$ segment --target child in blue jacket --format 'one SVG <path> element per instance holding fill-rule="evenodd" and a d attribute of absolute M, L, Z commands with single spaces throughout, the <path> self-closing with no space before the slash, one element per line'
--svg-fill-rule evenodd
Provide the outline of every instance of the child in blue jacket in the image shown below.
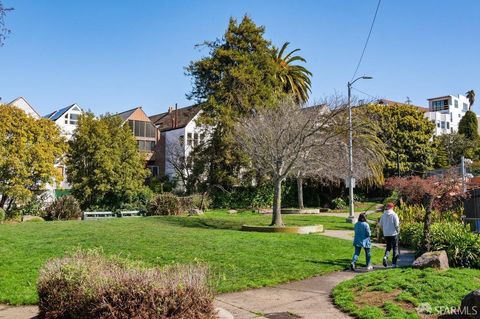
<path fill-rule="evenodd" d="M 350 265 L 351 270 L 355 271 L 357 261 L 359 257 L 362 247 L 365 251 L 366 257 L 367 270 L 372 270 L 373 268 L 370 263 L 371 257 L 370 248 L 371 250 L 371 239 L 370 241 L 371 233 L 370 227 L 366 220 L 366 216 L 363 212 L 362 214 L 360 214 L 357 222 L 354 227 L 355 233 L 354 237 L 353 246 L 355 247 L 355 251 Z"/>

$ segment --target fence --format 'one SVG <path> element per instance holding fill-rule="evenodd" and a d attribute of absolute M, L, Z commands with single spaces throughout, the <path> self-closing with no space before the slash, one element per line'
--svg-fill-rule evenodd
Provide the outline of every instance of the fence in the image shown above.
<path fill-rule="evenodd" d="M 472 229 L 477 232 L 480 232 L 480 189 L 470 189 L 469 192 L 469 197 L 464 200 L 464 208 L 465 214 L 464 221 L 471 225 Z"/>

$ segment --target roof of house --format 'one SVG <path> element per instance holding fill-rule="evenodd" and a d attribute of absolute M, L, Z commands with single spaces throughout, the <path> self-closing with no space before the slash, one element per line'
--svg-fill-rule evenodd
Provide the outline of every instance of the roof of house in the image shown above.
<path fill-rule="evenodd" d="M 44 118 L 51 119 L 49 120 L 55 121 L 68 111 L 75 106 L 77 106 L 80 110 L 81 108 L 75 103 L 61 109 L 55 111 L 44 116 Z"/>
<path fill-rule="evenodd" d="M 40 118 L 41 116 L 35 109 L 24 97 L 20 96 L 8 103 L 8 105 L 14 105 L 17 101 L 22 100 L 30 107 L 32 111 L 36 113 Z"/>
<path fill-rule="evenodd" d="M 377 100 L 378 105 L 379 104 L 392 106 L 397 105 L 401 106 L 406 105 L 414 107 L 418 109 L 419 111 L 424 112 L 428 112 L 429 110 L 428 108 L 420 106 L 409 104 L 401 102 L 394 101 L 386 99 L 381 99 Z"/>
<path fill-rule="evenodd" d="M 125 121 L 138 109 L 142 107 L 135 107 L 135 108 L 119 113 L 114 114 L 115 116 L 119 116 L 120 117 Z"/>
<path fill-rule="evenodd" d="M 190 106 L 176 109 L 176 110 L 171 107 L 170 106 L 169 111 L 151 116 L 150 117 L 151 121 L 157 126 L 160 131 L 165 131 L 182 128 L 186 126 L 198 113 L 201 109 L 201 105 L 197 105 Z"/>

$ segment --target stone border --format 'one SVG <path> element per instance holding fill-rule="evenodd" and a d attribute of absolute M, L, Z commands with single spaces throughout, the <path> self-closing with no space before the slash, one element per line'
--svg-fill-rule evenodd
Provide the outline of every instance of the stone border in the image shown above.
<path fill-rule="evenodd" d="M 260 226 L 246 225 L 242 225 L 241 230 L 244 231 L 262 232 L 271 233 L 289 233 L 304 234 L 319 233 L 324 231 L 323 225 L 301 226 L 290 226 L 286 227 L 270 226 Z"/>
<path fill-rule="evenodd" d="M 281 209 L 281 213 L 284 214 L 319 214 L 320 212 L 320 210 L 319 209 L 311 208 L 302 209 L 294 208 L 288 208 L 286 209 Z"/>

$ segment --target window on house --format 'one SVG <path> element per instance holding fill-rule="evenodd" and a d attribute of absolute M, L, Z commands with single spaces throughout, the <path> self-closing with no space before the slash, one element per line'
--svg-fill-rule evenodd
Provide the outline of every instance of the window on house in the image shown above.
<path fill-rule="evenodd" d="M 139 121 L 135 121 L 135 136 L 142 137 L 146 136 L 145 135 L 145 122 Z"/>
<path fill-rule="evenodd" d="M 432 103 L 432 111 L 438 111 L 447 110 L 448 108 L 448 99 L 444 99 L 446 100 L 442 100 L 434 101 Z"/>
<path fill-rule="evenodd" d="M 463 103 L 463 111 L 468 111 L 468 104 L 467 103 Z"/>
<path fill-rule="evenodd" d="M 445 129 L 445 121 L 441 121 L 441 128 L 444 129 Z"/>
<path fill-rule="evenodd" d="M 440 122 L 437 122 L 437 127 L 440 128 Z"/>
<path fill-rule="evenodd" d="M 189 146 L 193 146 L 193 134 L 191 133 L 187 133 L 187 145 Z"/>
<path fill-rule="evenodd" d="M 446 122 L 446 128 L 449 129 L 450 129 L 450 123 L 448 122 Z"/>
<path fill-rule="evenodd" d="M 194 133 L 194 146 L 197 146 L 199 143 L 199 135 L 198 133 Z"/>
<path fill-rule="evenodd" d="M 151 171 L 153 177 L 158 177 L 159 175 L 159 167 L 157 166 L 148 166 L 148 167 Z"/>
<path fill-rule="evenodd" d="M 183 145 L 184 143 L 184 135 L 180 135 L 179 138 L 179 143 Z"/>
<path fill-rule="evenodd" d="M 70 124 L 75 125 L 77 125 L 78 121 L 80 115 L 78 114 L 70 114 Z"/>
<path fill-rule="evenodd" d="M 77 107 L 76 106 L 72 108 L 72 110 L 77 111 L 82 111 Z"/>
<path fill-rule="evenodd" d="M 132 120 L 128 120 L 128 124 L 132 132 L 133 134 L 134 132 L 134 121 Z"/>
<path fill-rule="evenodd" d="M 65 117 L 65 124 L 68 124 L 68 114 L 69 113 L 65 114 L 64 119 Z"/>
<path fill-rule="evenodd" d="M 156 130 L 154 126 L 150 123 L 146 122 L 146 137 L 150 137 L 155 138 L 156 136 Z"/>
<path fill-rule="evenodd" d="M 455 108 L 458 108 L 458 99 L 457 101 L 455 98 L 454 103 Z"/>

